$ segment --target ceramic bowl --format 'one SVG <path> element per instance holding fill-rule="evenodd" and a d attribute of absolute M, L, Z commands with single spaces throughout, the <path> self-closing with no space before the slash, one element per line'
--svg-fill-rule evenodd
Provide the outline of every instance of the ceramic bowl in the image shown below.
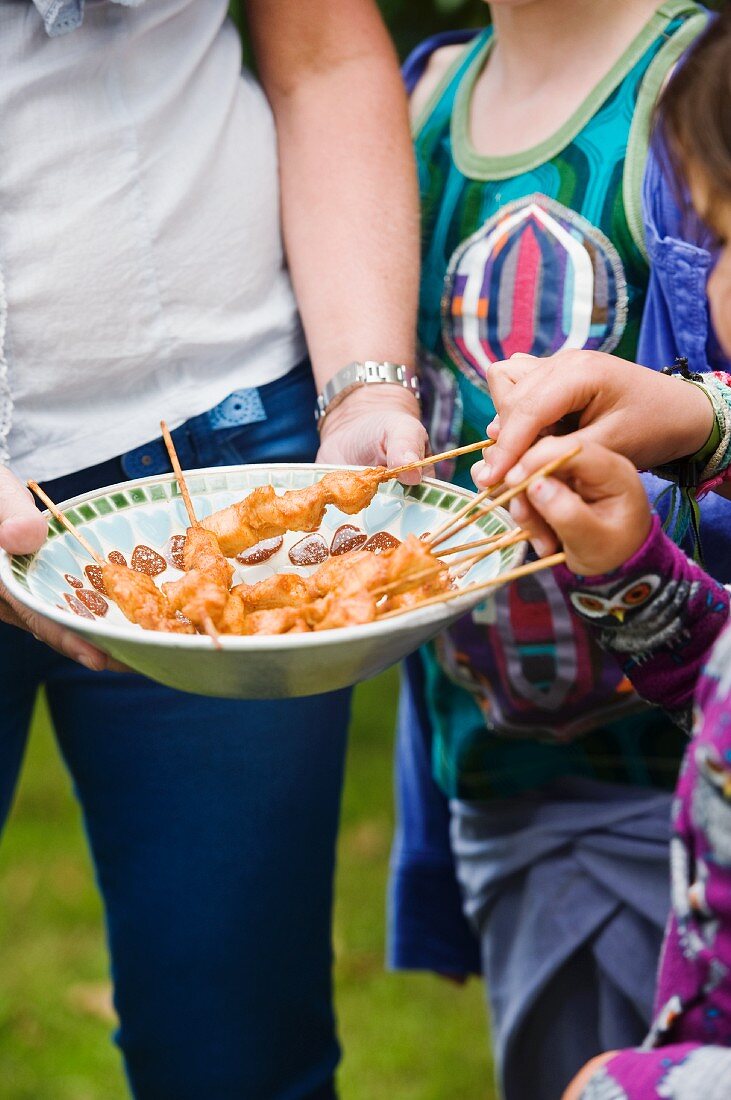
<path fill-rule="evenodd" d="M 385 621 L 315 633 L 275 636 L 223 637 L 220 652 L 207 637 L 148 632 L 127 621 L 119 610 L 96 590 L 94 570 L 84 550 L 55 519 L 50 519 L 48 539 L 35 556 L 0 556 L 0 578 L 22 604 L 73 630 L 132 669 L 173 688 L 205 695 L 244 698 L 278 698 L 315 694 L 345 687 L 377 674 L 405 656 L 485 598 L 480 593 L 411 611 Z M 267 545 L 252 564 L 236 563 L 236 581 L 252 582 L 279 571 L 310 573 L 327 554 L 362 545 L 372 546 L 433 530 L 474 495 L 446 483 L 427 478 L 419 486 L 405 487 L 393 480 L 382 484 L 370 505 L 357 516 L 347 516 L 330 506 L 318 534 L 287 533 L 279 547 Z M 58 504 L 103 557 L 115 551 L 129 564 L 152 574 L 157 584 L 180 576 L 179 548 L 188 523 L 176 480 L 172 474 L 133 480 L 82 495 Z M 197 515 L 201 517 L 241 499 L 255 487 L 270 483 L 282 491 L 310 486 L 332 467 L 311 464 L 226 466 L 193 471 L 186 475 Z M 459 586 L 491 578 L 521 563 L 525 544 L 518 544 L 487 557 L 458 581 Z M 498 508 L 443 544 L 448 546 L 516 528 L 508 513 Z"/>

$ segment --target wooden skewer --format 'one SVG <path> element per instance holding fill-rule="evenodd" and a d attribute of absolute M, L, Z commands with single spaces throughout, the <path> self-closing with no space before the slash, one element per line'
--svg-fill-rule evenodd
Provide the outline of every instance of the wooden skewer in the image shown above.
<path fill-rule="evenodd" d="M 526 541 L 531 537 L 530 532 L 522 529 L 505 534 L 502 538 L 495 541 L 482 552 L 472 556 L 456 559 L 451 563 L 451 567 L 458 566 L 466 566 L 466 569 L 462 569 L 458 575 L 462 576 L 478 562 L 489 556 L 497 551 L 508 548 L 521 542 Z"/>
<path fill-rule="evenodd" d="M 160 424 L 162 434 L 165 444 L 185 505 L 190 524 L 193 528 L 199 526 L 184 474 L 181 467 L 175 446 L 166 423 L 163 419 Z M 210 638 L 215 648 L 221 650 L 222 646 L 219 636 L 211 619 L 206 616 L 203 621 L 203 626 L 206 633 Z"/>
<path fill-rule="evenodd" d="M 570 451 L 540 468 L 514 486 L 508 489 L 493 499 L 484 507 L 480 506 L 475 513 L 462 521 L 456 528 L 452 528 L 448 535 L 442 535 L 435 540 L 433 536 L 428 543 L 432 549 L 447 538 L 453 536 L 476 520 L 489 514 L 497 508 L 507 503 L 522 492 L 536 480 L 549 475 L 576 456 L 582 450 L 580 445 Z"/>
<path fill-rule="evenodd" d="M 439 550 L 437 556 L 441 558 L 472 549 L 476 549 L 485 546 L 491 545 L 505 538 L 507 534 L 512 533 L 502 530 L 492 535 L 466 543 Z M 522 531 L 524 537 L 530 537 L 527 531 L 519 528 L 513 533 L 517 534 L 518 531 Z"/>
<path fill-rule="evenodd" d="M 490 540 L 478 540 L 477 545 L 483 547 L 486 541 L 491 544 L 480 553 L 457 560 L 452 564 L 465 567 L 457 575 L 450 570 L 449 577 L 463 576 L 475 565 L 494 553 L 528 539 L 531 533 L 520 529 L 506 534 L 502 532 L 497 538 L 493 536 Z M 373 595 L 381 596 L 403 589 L 413 587 L 413 582 L 425 581 L 441 572 L 440 565 L 436 564 L 387 583 L 373 590 Z M 460 547 L 457 549 L 465 549 L 468 547 Z"/>
<path fill-rule="evenodd" d="M 479 450 L 483 450 L 495 444 L 496 440 L 485 439 L 478 442 L 460 447 L 435 455 L 428 456 L 423 459 L 388 470 L 383 479 L 388 480 L 405 472 L 427 466 Z"/>
<path fill-rule="evenodd" d="M 372 595 L 379 597 L 401 591 L 406 591 L 410 588 L 427 580 L 438 575 L 443 571 L 437 563 L 435 565 L 415 572 L 411 574 L 407 574 L 402 577 L 386 583 L 372 590 Z"/>
<path fill-rule="evenodd" d="M 160 425 L 162 434 L 169 457 L 180 489 L 191 526 L 195 527 L 199 526 L 187 485 L 170 432 L 165 421 L 161 420 Z"/>
<path fill-rule="evenodd" d="M 378 616 L 379 621 L 435 604 L 448 602 L 470 593 L 481 591 L 487 591 L 491 588 L 498 587 L 523 577 L 565 562 L 567 556 L 562 552 L 537 560 L 502 574 L 486 582 L 477 582 L 451 592 L 428 598 L 411 608 L 401 608 L 386 612 Z"/>
<path fill-rule="evenodd" d="M 35 481 L 30 480 L 26 483 L 30 489 L 47 507 L 51 513 L 78 542 L 95 563 L 103 568 L 107 564 L 104 560 L 96 551 L 88 540 L 76 528 L 66 516 Z"/>
<path fill-rule="evenodd" d="M 431 533 L 427 543 L 432 547 L 444 541 L 454 533 L 451 529 L 464 517 L 483 502 L 489 499 L 498 486 L 489 486 L 471 499 L 456 512 L 448 517 L 444 522 Z"/>

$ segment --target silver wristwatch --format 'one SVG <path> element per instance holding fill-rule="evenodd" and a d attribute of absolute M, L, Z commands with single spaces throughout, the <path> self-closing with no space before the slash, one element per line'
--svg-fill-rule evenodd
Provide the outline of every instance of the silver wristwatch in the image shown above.
<path fill-rule="evenodd" d="M 355 389 L 365 385 L 389 383 L 402 386 L 419 398 L 419 384 L 415 373 L 404 365 L 390 362 L 367 361 L 363 362 L 352 362 L 341 369 L 326 383 L 322 392 L 317 398 L 315 418 L 319 428 L 327 413 L 343 401 L 345 397 Z"/>

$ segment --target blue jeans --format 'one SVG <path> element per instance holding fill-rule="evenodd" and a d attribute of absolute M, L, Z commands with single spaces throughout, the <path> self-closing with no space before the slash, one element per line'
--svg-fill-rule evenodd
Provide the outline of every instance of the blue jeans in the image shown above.
<path fill-rule="evenodd" d="M 242 702 L 181 694 L 134 674 L 91 673 L 58 655 L 19 630 L 0 624 L 0 682 L 4 704 L 0 736 L 0 819 L 5 820 L 12 799 L 37 689 L 44 684 L 57 738 L 81 805 L 105 910 L 119 1027 L 117 1036 L 133 1093 L 140 1100 L 329 1100 L 334 1096 L 333 1075 L 339 1056 L 332 1005 L 330 931 L 334 858 L 350 692 L 292 700 Z M 175 433 L 184 466 L 312 459 L 317 446 L 312 378 L 303 367 L 258 391 L 266 417 L 241 427 L 213 430 L 208 417 L 195 417 Z M 124 467 L 152 453 L 146 473 L 157 472 L 157 444 L 47 485 L 57 500 L 124 477 Z"/>

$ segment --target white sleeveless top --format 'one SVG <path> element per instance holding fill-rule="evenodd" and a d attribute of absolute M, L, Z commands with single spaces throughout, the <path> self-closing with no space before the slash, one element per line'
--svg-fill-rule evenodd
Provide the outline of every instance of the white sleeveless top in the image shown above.
<path fill-rule="evenodd" d="M 86 5 L 83 24 L 72 34 L 50 38 L 33 4 L 0 0 L 0 455 L 19 476 L 46 480 L 100 462 L 157 436 L 162 416 L 174 425 L 215 405 L 234 389 L 262 385 L 287 373 L 304 354 L 304 342 L 282 253 L 275 135 L 269 106 L 251 75 L 241 75 L 240 45 L 235 28 L 226 20 L 227 0 L 150 0 L 135 8 L 105 1 Z"/>

